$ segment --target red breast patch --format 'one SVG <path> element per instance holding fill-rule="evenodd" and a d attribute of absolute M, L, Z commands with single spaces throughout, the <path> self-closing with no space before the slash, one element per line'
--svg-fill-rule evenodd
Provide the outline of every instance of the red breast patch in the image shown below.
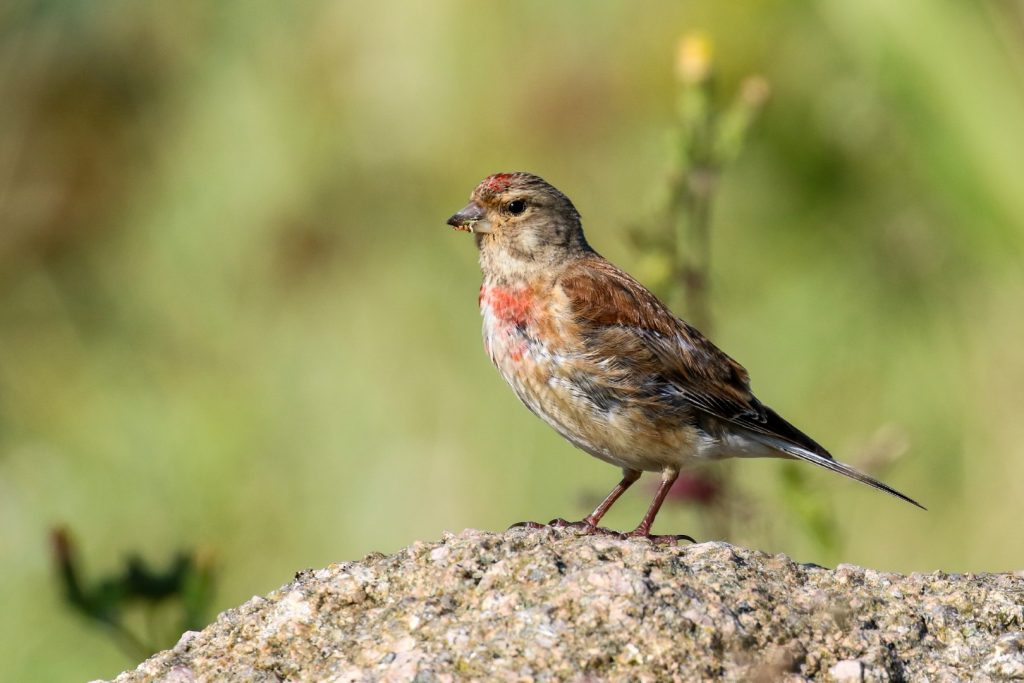
<path fill-rule="evenodd" d="M 534 303 L 533 293 L 527 289 L 510 290 L 499 287 L 481 288 L 480 297 L 480 302 L 489 306 L 495 318 L 506 324 L 516 325 L 524 323 L 531 317 Z"/>

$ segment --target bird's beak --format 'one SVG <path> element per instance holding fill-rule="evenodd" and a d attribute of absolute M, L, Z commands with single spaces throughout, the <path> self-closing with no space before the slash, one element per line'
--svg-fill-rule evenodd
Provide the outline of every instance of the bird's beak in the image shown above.
<path fill-rule="evenodd" d="M 486 234 L 492 232 L 491 222 L 487 220 L 485 210 L 478 204 L 472 200 L 466 207 L 452 216 L 447 220 L 447 224 L 451 226 L 457 230 L 471 232 L 477 234 Z"/>

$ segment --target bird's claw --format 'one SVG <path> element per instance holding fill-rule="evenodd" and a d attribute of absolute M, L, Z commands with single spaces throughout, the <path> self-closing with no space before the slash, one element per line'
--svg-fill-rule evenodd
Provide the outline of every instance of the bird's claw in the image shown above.
<path fill-rule="evenodd" d="M 556 528 L 570 528 L 585 531 L 591 531 L 595 529 L 594 526 L 585 521 L 581 521 L 571 522 L 563 518 L 557 518 L 548 522 L 548 526 Z"/>
<path fill-rule="evenodd" d="M 519 522 L 510 526 L 509 528 L 517 528 L 540 529 L 550 528 L 563 529 L 572 529 L 588 533 L 596 532 L 611 533 L 615 533 L 605 529 L 600 529 L 592 525 L 585 521 L 571 522 L 563 518 L 557 518 L 550 521 L 546 524 L 530 521 Z"/>
<path fill-rule="evenodd" d="M 596 526 L 585 520 L 572 522 L 562 518 L 555 518 L 546 524 L 530 521 L 526 521 L 513 524 L 508 528 L 524 528 L 538 530 L 547 528 L 562 529 L 570 529 L 578 531 L 585 535 L 593 534 L 611 537 L 621 540 L 627 540 L 633 538 L 645 538 L 656 544 L 674 544 L 684 540 L 693 543 L 697 543 L 691 536 L 683 534 L 677 535 L 654 535 L 638 530 L 626 533 Z"/>
<path fill-rule="evenodd" d="M 641 538 L 649 540 L 655 544 L 670 544 L 674 545 L 680 541 L 686 540 L 692 543 L 698 543 L 695 539 L 688 535 L 682 534 L 657 535 L 646 532 L 635 530 L 636 531 L 620 534 L 621 539 Z"/>

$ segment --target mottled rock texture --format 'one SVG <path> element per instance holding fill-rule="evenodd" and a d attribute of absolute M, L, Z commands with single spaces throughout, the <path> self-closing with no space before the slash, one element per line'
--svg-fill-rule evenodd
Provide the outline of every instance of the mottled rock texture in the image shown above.
<path fill-rule="evenodd" d="M 857 680 L 954 681 L 1024 679 L 1024 574 L 954 575 L 941 573 L 896 575 L 845 565 L 829 570 L 721 543 L 657 547 L 648 541 L 577 535 L 573 530 L 513 530 L 499 534 L 468 531 L 431 543 L 418 543 L 391 556 L 378 555 L 300 573 L 281 589 L 226 612 L 204 631 L 186 633 L 174 648 L 158 654 L 116 681 L 322 680 L 333 681 L 732 680 L 752 681 Z"/>

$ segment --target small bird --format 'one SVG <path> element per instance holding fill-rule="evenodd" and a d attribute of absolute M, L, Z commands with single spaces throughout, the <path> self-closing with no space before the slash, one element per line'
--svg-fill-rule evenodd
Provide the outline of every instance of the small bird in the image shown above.
<path fill-rule="evenodd" d="M 834 459 L 828 451 L 762 403 L 751 392 L 747 370 L 680 318 L 639 282 L 599 255 L 586 241 L 579 213 L 567 196 L 535 174 L 516 172 L 490 175 L 476 187 L 467 206 L 447 220 L 448 226 L 474 234 L 483 276 L 479 297 L 485 349 L 496 368 L 526 407 L 584 452 L 622 469 L 622 479 L 589 516 L 571 525 L 594 532 L 611 505 L 646 471 L 661 472 L 661 484 L 642 521 L 628 536 L 652 537 L 650 531 L 655 518 L 681 468 L 692 463 L 732 457 L 773 457 L 804 460 L 877 488 L 921 508 L 920 504 L 885 484 Z"/>

